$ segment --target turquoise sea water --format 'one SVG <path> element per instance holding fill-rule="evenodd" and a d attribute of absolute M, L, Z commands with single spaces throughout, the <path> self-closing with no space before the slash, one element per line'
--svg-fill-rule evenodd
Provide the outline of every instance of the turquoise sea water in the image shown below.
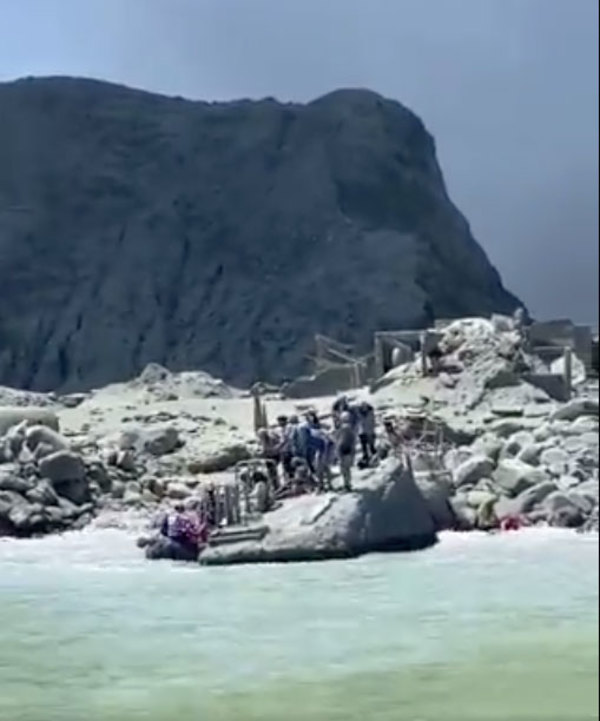
<path fill-rule="evenodd" d="M 496 536 L 449 534 L 435 548 L 414 554 L 369 556 L 354 561 L 206 569 L 144 560 L 123 531 L 101 530 L 31 541 L 0 540 L 0 717 L 1 721 L 145 721 L 238 720 L 507 721 L 581 721 L 598 718 L 598 537 L 539 529 Z"/>

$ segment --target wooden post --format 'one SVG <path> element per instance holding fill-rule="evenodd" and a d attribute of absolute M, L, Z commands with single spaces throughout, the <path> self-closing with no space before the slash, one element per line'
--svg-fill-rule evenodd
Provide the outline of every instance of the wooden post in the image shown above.
<path fill-rule="evenodd" d="M 360 370 L 359 363 L 357 362 L 352 365 L 353 385 L 355 389 L 361 388 L 360 375 Z"/>
<path fill-rule="evenodd" d="M 381 378 L 384 374 L 383 342 L 379 333 L 375 333 L 374 346 L 374 369 L 375 379 Z"/>
<path fill-rule="evenodd" d="M 262 427 L 262 409 L 259 395 L 258 390 L 254 389 L 252 390 L 253 402 L 253 425 L 255 433 Z"/>
<path fill-rule="evenodd" d="M 564 348 L 563 356 L 564 366 L 563 370 L 564 380 L 567 392 L 568 397 L 571 398 L 572 382 L 572 349 L 568 346 Z"/>
<path fill-rule="evenodd" d="M 233 512 L 232 499 L 231 488 L 228 484 L 223 487 L 224 491 L 224 495 L 225 515 L 227 527 L 233 525 Z"/>
<path fill-rule="evenodd" d="M 234 525 L 237 525 L 241 523 L 240 493 L 239 484 L 237 483 L 231 488 L 232 494 L 233 518 Z"/>
<path fill-rule="evenodd" d="M 428 335 L 427 331 L 423 331 L 420 335 L 420 354 L 422 374 L 424 376 L 428 375 L 427 360 L 427 347 Z"/>

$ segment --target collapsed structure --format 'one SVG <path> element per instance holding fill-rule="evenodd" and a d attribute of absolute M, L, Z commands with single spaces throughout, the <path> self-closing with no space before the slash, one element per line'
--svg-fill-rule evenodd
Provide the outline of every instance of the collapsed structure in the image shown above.
<path fill-rule="evenodd" d="M 431 349 L 443 336 L 443 330 L 454 323 L 452 319 L 439 319 L 432 327 L 412 329 L 379 331 L 374 333 L 372 353 L 357 357 L 351 348 L 323 335 L 315 335 L 315 355 L 309 358 L 314 361 L 314 373 L 286 384 L 282 389 L 289 398 L 311 397 L 317 395 L 329 395 L 375 383 L 393 368 L 407 363 L 419 356 L 422 368 L 426 368 L 426 356 Z M 524 348 L 539 361 L 535 364 L 535 373 L 530 373 L 530 381 L 540 384 L 559 400 L 568 399 L 573 380 L 580 381 L 583 374 L 598 377 L 598 339 L 589 325 L 578 325 L 567 319 L 560 319 L 533 323 L 523 327 Z M 501 316 L 491 316 L 490 321 L 504 328 L 511 328 L 511 319 Z"/>

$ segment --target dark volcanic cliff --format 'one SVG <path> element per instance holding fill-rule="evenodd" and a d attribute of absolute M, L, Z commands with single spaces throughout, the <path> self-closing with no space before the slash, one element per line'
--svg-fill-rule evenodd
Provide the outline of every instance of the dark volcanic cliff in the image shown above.
<path fill-rule="evenodd" d="M 132 376 L 151 360 L 175 369 L 201 368 L 243 385 L 257 378 L 276 381 L 302 371 L 316 331 L 368 348 L 373 330 L 412 327 L 429 318 L 513 310 L 516 304 L 446 193 L 432 139 L 419 119 L 402 105 L 364 90 L 339 90 L 305 105 L 281 104 L 273 100 L 206 103 L 159 96 L 101 82 L 50 77 L 0 84 L 0 384 L 40 389 L 89 387 Z"/>

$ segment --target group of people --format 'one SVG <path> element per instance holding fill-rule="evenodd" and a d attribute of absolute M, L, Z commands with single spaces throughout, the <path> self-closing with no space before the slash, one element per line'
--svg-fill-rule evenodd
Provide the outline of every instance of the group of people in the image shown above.
<path fill-rule="evenodd" d="M 344 395 L 334 401 L 331 414 L 332 424 L 328 427 L 323 424 L 316 411 L 307 411 L 302 419 L 295 415 L 278 417 L 276 429 L 259 429 L 258 434 L 262 456 L 267 462 L 270 469 L 271 481 L 277 496 L 294 495 L 311 490 L 327 490 L 332 488 L 332 466 L 339 465 L 344 490 L 352 490 L 352 471 L 358 444 L 362 453 L 358 462 L 359 467 L 369 467 L 377 456 L 375 411 L 366 400 L 354 405 Z"/>

